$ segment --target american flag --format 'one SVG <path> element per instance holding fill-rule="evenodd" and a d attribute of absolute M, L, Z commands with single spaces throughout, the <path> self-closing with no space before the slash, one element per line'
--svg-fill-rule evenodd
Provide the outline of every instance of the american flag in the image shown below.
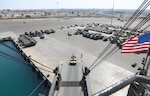
<path fill-rule="evenodd" d="M 136 37 L 132 37 L 124 42 L 122 45 L 122 48 L 121 53 L 146 53 L 148 51 L 149 47 L 149 42 L 138 43 L 139 36 L 134 36 Z"/>

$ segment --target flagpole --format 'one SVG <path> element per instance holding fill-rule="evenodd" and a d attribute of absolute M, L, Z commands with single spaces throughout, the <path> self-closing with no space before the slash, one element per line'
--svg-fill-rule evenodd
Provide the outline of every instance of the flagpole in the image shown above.
<path fill-rule="evenodd" d="M 146 76 L 147 75 L 148 69 L 150 65 L 150 58 L 149 58 L 149 62 L 147 62 L 147 60 L 149 56 L 149 53 L 150 53 L 150 45 L 147 52 L 147 54 L 144 62 L 143 68 L 145 71 L 144 71 L 144 75 Z M 148 63 L 146 64 L 146 62 Z M 145 67 L 147 68 L 145 69 Z M 147 65 L 147 66 L 146 66 Z"/>
<path fill-rule="evenodd" d="M 150 57 L 149 59 L 149 63 L 148 61 L 145 71 L 146 69 L 146 73 L 144 74 L 149 75 L 147 74 L 149 69 L 150 63 Z M 147 53 L 147 58 L 148 58 L 150 51 L 150 46 Z"/>
<path fill-rule="evenodd" d="M 148 71 L 150 64 L 150 59 L 149 57 L 149 61 L 146 68 L 146 77 L 148 75 Z"/>

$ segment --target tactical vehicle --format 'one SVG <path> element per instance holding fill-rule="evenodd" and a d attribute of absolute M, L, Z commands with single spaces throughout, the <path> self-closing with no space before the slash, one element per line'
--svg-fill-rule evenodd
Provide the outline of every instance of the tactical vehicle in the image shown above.
<path fill-rule="evenodd" d="M 23 34 L 24 35 L 20 35 L 18 38 L 19 41 L 21 42 L 22 46 L 27 47 L 33 46 L 36 45 L 37 41 L 31 37 Z"/>

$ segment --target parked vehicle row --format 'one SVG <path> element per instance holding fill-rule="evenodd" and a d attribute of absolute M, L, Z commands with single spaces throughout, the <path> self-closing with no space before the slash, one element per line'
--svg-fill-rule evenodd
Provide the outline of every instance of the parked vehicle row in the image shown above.
<path fill-rule="evenodd" d="M 84 31 L 82 35 L 84 37 L 89 38 L 95 40 L 103 39 L 104 36 L 100 35 L 102 34 L 96 33 L 90 33 L 86 31 Z"/>
<path fill-rule="evenodd" d="M 24 33 L 24 34 L 30 37 L 40 37 L 40 39 L 44 39 L 44 34 L 50 34 L 55 33 L 55 30 L 51 29 L 47 30 L 43 30 L 32 32 L 33 31 L 27 32 Z"/>
<path fill-rule="evenodd" d="M 77 29 L 74 35 L 82 35 L 83 37 L 95 40 L 103 40 L 104 42 L 108 41 L 113 44 L 115 44 L 120 48 L 122 47 L 122 43 L 126 40 L 124 39 L 122 39 L 117 36 L 112 36 L 114 35 L 110 36 L 105 36 L 100 33 L 96 32 L 98 33 L 93 33 L 88 31 L 88 29 Z"/>

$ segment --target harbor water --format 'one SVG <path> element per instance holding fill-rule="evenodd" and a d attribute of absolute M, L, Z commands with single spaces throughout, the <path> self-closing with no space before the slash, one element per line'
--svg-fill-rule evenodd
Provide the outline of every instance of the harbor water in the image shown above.
<path fill-rule="evenodd" d="M 32 67 L 25 61 L 23 57 L 13 44 L 11 41 L 6 41 L 2 42 L 1 40 L 0 45 L 0 96 L 40 96 L 40 93 L 45 95 L 44 96 L 48 96 L 48 93 L 49 89 L 44 82 L 44 80 L 38 75 L 36 71 L 34 71 Z"/>

